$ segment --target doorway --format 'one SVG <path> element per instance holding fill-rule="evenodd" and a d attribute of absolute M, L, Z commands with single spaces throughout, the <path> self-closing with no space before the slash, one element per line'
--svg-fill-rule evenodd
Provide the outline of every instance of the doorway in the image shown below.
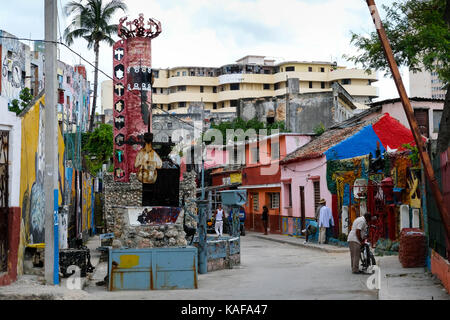
<path fill-rule="evenodd" d="M 305 213 L 305 196 L 304 187 L 302 186 L 300 186 L 300 206 L 301 224 L 301 230 L 304 230 L 306 226 L 306 223 L 305 218 L 306 220 Z"/>
<path fill-rule="evenodd" d="M 9 210 L 8 197 L 9 197 L 8 190 L 8 184 L 9 180 L 8 173 L 8 160 L 9 138 L 9 132 L 7 131 L 0 130 L 0 273 L 7 271 L 8 259 L 8 214 Z"/>

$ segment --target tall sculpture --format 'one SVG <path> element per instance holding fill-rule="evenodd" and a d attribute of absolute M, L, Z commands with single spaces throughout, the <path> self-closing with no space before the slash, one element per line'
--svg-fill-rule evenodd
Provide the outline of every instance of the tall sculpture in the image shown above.
<path fill-rule="evenodd" d="M 121 18 L 118 27 L 118 34 L 122 39 L 115 43 L 113 47 L 113 61 L 114 75 L 113 79 L 114 151 L 114 181 L 129 182 L 129 175 L 136 172 L 135 160 L 138 153 L 145 144 L 143 134 L 151 132 L 151 109 L 152 77 L 151 40 L 161 34 L 161 23 L 154 19 L 150 19 L 145 23 L 143 14 L 140 14 L 138 19 L 126 22 L 127 17 Z"/>

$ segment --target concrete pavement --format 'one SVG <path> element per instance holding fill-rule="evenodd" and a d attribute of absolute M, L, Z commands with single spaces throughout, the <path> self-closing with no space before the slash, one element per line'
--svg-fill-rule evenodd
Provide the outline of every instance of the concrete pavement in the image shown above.
<path fill-rule="evenodd" d="M 380 290 L 369 290 L 366 285 L 370 275 L 351 275 L 348 249 L 329 245 L 303 244 L 304 239 L 280 235 L 265 235 L 248 231 L 241 241 L 241 264 L 232 269 L 221 270 L 199 275 L 199 288 L 194 290 L 182 290 L 115 292 L 108 292 L 105 286 L 96 286 L 96 282 L 102 281 L 107 272 L 106 262 L 99 262 L 100 252 L 95 249 L 101 245 L 98 236 L 91 238 L 87 244 L 91 251 L 91 262 L 96 268 L 93 274 L 89 274 L 83 286 L 85 290 L 70 290 L 67 285 L 68 279 L 62 279 L 61 286 L 47 286 L 42 284 L 42 278 L 35 276 L 23 276 L 10 286 L 0 287 L 0 299 L 65 299 L 69 300 L 126 299 L 153 299 L 244 300 L 265 299 L 274 300 L 356 299 L 371 300 L 375 299 L 388 300 L 392 299 L 407 300 L 431 299 L 438 300 L 449 300 L 449 296 L 440 284 L 423 268 L 405 269 L 401 267 L 397 256 L 376 257 L 381 272 Z"/>

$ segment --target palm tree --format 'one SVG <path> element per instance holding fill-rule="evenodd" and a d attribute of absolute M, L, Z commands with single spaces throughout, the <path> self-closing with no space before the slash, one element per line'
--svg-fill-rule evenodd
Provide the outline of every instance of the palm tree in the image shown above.
<path fill-rule="evenodd" d="M 74 14 L 73 20 L 66 29 L 64 33 L 65 42 L 69 45 L 73 44 L 74 39 L 79 38 L 84 38 L 88 43 L 88 49 L 94 49 L 95 57 L 94 86 L 94 91 L 91 115 L 89 127 L 89 132 L 93 131 L 95 113 L 97 96 L 98 78 L 98 70 L 99 50 L 100 42 L 107 42 L 111 47 L 115 42 L 111 36 L 117 33 L 117 24 L 109 24 L 112 17 L 118 10 L 126 11 L 128 6 L 120 0 L 112 0 L 106 4 L 101 0 L 87 0 L 87 4 L 82 4 L 82 1 L 74 1 L 68 3 L 65 7 L 65 12 L 67 16 Z"/>

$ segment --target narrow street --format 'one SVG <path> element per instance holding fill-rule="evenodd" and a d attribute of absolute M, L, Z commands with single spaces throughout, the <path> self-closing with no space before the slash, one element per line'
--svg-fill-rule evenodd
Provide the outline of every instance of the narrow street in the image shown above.
<path fill-rule="evenodd" d="M 333 299 L 354 300 L 362 299 L 367 300 L 377 300 L 377 292 L 367 289 L 366 282 L 368 276 L 351 274 L 350 270 L 349 253 L 328 253 L 260 239 L 249 233 L 246 237 L 241 237 L 241 265 L 232 269 L 215 271 L 199 275 L 198 289 L 193 290 L 109 292 L 103 287 L 97 287 L 93 280 L 85 290 L 89 292 L 85 299 L 101 300 L 106 299 L 164 299 L 183 300 L 187 299 L 204 300 L 250 300 L 254 299 L 299 300 Z"/>

